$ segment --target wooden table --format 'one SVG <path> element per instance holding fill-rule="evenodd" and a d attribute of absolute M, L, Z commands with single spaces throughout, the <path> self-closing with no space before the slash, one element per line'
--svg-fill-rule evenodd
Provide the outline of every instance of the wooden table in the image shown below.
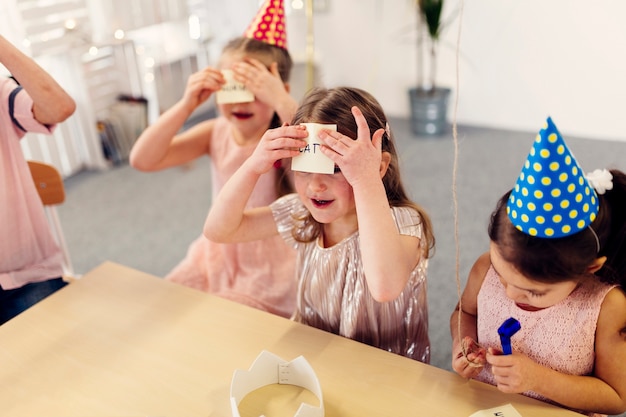
<path fill-rule="evenodd" d="M 180 286 L 108 261 L 4 325 L 0 327 L 0 414 L 4 417 L 20 416 L 29 417 L 113 417 L 148 416 L 157 417 L 230 416 L 229 389 L 234 369 L 247 369 L 263 349 L 289 361 L 302 354 L 315 370 L 322 387 L 327 417 L 417 416 L 464 417 L 477 411 L 511 403 L 522 416 L 581 416 L 519 395 L 503 394 L 493 387 L 474 381 L 466 381 L 455 374 L 185 287 Z M 271 386 L 246 397 L 240 408 L 242 416 L 291 416 L 302 400 L 316 399 L 310 392 L 292 387 L 295 391 L 281 391 L 283 386 Z"/>

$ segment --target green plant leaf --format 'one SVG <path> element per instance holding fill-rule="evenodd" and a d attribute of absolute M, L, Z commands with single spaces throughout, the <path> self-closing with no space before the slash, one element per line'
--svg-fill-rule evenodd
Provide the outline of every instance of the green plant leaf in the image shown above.
<path fill-rule="evenodd" d="M 441 13 L 443 6 L 443 0 L 418 0 L 421 14 L 422 14 L 427 24 L 430 37 L 435 41 L 438 40 L 439 35 L 441 26 Z"/>

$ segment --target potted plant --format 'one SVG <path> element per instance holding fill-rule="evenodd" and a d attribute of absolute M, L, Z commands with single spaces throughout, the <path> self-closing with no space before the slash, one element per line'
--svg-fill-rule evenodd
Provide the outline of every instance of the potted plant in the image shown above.
<path fill-rule="evenodd" d="M 441 13 L 443 8 L 444 0 L 414 0 L 416 5 L 418 26 L 417 47 L 417 86 L 409 89 L 409 96 L 411 108 L 411 125 L 413 133 L 417 135 L 441 135 L 448 129 L 447 112 L 449 97 L 451 92 L 451 88 L 440 86 L 437 82 L 437 61 L 440 36 L 444 25 L 442 21 Z M 429 73 L 425 82 L 424 69 L 425 64 L 424 55 L 424 46 L 426 42 L 429 55 Z"/>

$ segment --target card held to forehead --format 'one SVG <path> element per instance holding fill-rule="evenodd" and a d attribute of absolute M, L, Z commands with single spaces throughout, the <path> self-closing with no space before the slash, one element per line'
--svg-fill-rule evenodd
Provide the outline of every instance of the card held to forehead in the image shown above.
<path fill-rule="evenodd" d="M 333 174 L 335 165 L 333 161 L 321 152 L 321 147 L 323 144 L 318 137 L 318 132 L 323 129 L 337 131 L 337 125 L 335 124 L 301 123 L 306 127 L 308 134 L 306 147 L 299 149 L 300 155 L 293 157 L 291 168 L 294 171 L 299 171 L 312 173 Z"/>
<path fill-rule="evenodd" d="M 219 104 L 252 102 L 255 98 L 252 92 L 245 87 L 244 84 L 237 82 L 234 78 L 233 71 L 229 69 L 223 69 L 222 73 L 226 81 L 220 90 L 216 92 L 216 102 Z"/>

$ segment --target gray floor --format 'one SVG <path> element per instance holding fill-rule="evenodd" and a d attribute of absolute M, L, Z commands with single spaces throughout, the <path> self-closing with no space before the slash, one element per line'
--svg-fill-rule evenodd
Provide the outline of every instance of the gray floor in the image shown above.
<path fill-rule="evenodd" d="M 104 172 L 82 172 L 66 180 L 67 200 L 59 211 L 76 271 L 82 274 L 108 259 L 160 276 L 165 275 L 184 255 L 188 245 L 199 234 L 210 202 L 209 159 L 204 157 L 189 167 L 148 174 L 138 172 L 127 166 L 117 167 Z M 451 133 L 439 138 L 416 137 L 411 134 L 407 120 L 392 120 L 391 126 L 401 153 L 401 164 L 405 182 L 415 201 L 423 205 L 432 217 L 437 241 L 436 252 L 429 265 L 429 289 L 430 331 L 432 342 L 432 364 L 449 370 L 450 354 L 449 316 L 457 301 L 454 211 L 452 184 L 454 145 Z M 488 247 L 486 227 L 490 213 L 498 198 L 513 186 L 537 132 L 515 132 L 462 126 L 458 128 L 459 144 L 457 184 L 459 259 L 459 278 L 463 284 L 474 259 Z M 604 167 L 626 168 L 626 142 L 612 142 L 566 137 L 567 142 L 583 168 L 588 171 Z"/>

